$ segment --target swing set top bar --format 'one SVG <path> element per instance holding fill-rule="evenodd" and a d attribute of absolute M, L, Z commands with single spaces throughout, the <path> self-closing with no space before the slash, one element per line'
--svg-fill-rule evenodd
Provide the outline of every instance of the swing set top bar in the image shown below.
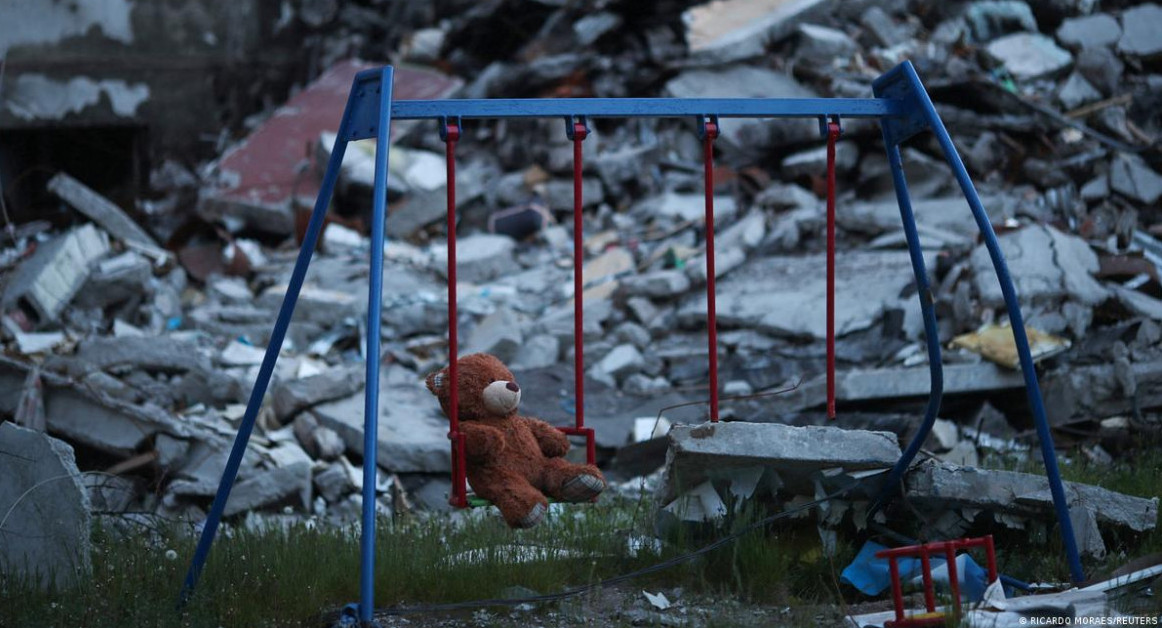
<path fill-rule="evenodd" d="M 455 119 L 534 118 L 581 116 L 589 118 L 608 117 L 694 117 L 712 114 L 722 118 L 790 118 L 832 115 L 856 118 L 900 117 L 904 115 L 905 105 L 901 100 L 868 98 L 852 99 L 797 98 L 792 99 L 739 98 L 733 99 L 613 98 L 564 98 L 554 99 L 401 100 L 392 103 L 393 119 Z"/>

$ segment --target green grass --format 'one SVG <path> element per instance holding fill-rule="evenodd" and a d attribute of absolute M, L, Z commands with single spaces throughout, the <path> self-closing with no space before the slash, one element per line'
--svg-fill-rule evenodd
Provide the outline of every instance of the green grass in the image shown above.
<path fill-rule="evenodd" d="M 184 616 L 174 613 L 174 603 L 196 540 L 176 526 L 124 536 L 102 528 L 94 531 L 91 577 L 69 590 L 41 591 L 28 583 L 0 577 L 0 628 L 66 626 L 73 628 L 156 626 L 202 628 L 322 626 L 346 603 L 358 601 L 359 537 L 350 531 L 295 526 L 258 532 L 239 529 L 219 536 L 198 589 Z M 703 545 L 722 533 L 701 534 L 683 528 L 663 550 L 644 549 L 632 557 L 626 548 L 630 536 L 652 536 L 650 504 L 610 498 L 595 505 L 567 507 L 533 530 L 512 532 L 492 509 L 479 509 L 467 514 L 395 521 L 382 518 L 377 535 L 376 607 L 447 602 L 511 596 L 515 586 L 548 594 L 642 568 Z M 769 625 L 771 615 L 753 615 L 755 607 L 791 607 L 779 625 L 810 625 L 821 613 L 833 615 L 843 606 L 837 574 L 853 557 L 861 539 L 840 534 L 835 557 L 827 558 L 811 517 L 743 535 L 735 542 L 686 563 L 628 582 L 619 593 L 588 593 L 564 602 L 539 606 L 531 614 L 552 613 L 585 617 L 600 611 L 602 600 L 618 594 L 640 600 L 640 591 L 682 587 L 684 599 L 716 600 L 706 625 Z M 1068 576 L 1055 530 L 1033 526 L 1031 530 L 998 534 L 998 556 L 1004 573 L 1043 581 L 1063 580 Z M 1066 478 L 1150 498 L 1162 487 L 1162 451 L 1146 450 L 1106 468 L 1079 462 L 1061 465 Z M 1085 564 L 1088 573 L 1103 574 L 1133 558 L 1162 550 L 1162 532 L 1107 537 L 1108 558 Z M 571 555 L 522 563 L 501 549 L 516 544 L 567 550 Z M 492 609 L 488 621 L 467 611 L 454 615 L 470 625 L 522 626 L 528 619 L 511 618 L 509 609 Z M 746 509 L 727 523 L 727 530 L 738 530 L 757 519 L 760 513 Z M 1035 460 L 1008 467 L 1040 474 Z M 453 565 L 453 556 L 476 551 L 475 559 Z M 850 600 L 865 600 L 844 589 Z"/>

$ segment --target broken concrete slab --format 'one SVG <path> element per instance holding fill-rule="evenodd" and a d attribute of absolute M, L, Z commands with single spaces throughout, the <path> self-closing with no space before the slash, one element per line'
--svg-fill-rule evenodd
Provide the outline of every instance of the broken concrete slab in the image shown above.
<path fill-rule="evenodd" d="M 516 244 L 510 237 L 500 235 L 481 233 L 457 239 L 457 276 L 459 280 L 474 283 L 480 283 L 495 279 L 515 269 L 512 256 Z M 442 276 L 447 277 L 447 244 L 435 244 L 430 248 L 436 271 Z"/>
<path fill-rule="evenodd" d="M 213 369 L 210 359 L 202 354 L 195 342 L 171 336 L 125 336 L 121 337 L 94 337 L 82 341 L 72 359 L 58 358 L 47 362 L 46 367 L 60 370 L 76 377 L 80 377 L 93 370 L 140 369 L 153 372 L 181 373 L 192 371 L 207 373 Z"/>
<path fill-rule="evenodd" d="M 727 0 L 694 7 L 684 12 L 682 18 L 687 27 L 686 37 L 691 57 L 700 62 L 718 64 L 760 57 L 765 54 L 769 46 L 791 36 L 800 23 L 830 14 L 835 4 L 830 0 Z"/>
<path fill-rule="evenodd" d="M 692 285 L 687 273 L 680 270 L 659 270 L 625 277 L 620 280 L 622 293 L 629 297 L 669 298 L 681 295 L 688 291 Z"/>
<path fill-rule="evenodd" d="M 158 434 L 164 433 L 181 439 L 207 436 L 195 426 L 179 421 L 159 407 L 148 404 L 140 405 L 114 399 L 98 391 L 75 384 L 72 380 L 42 371 L 41 376 L 44 387 L 45 412 L 49 431 L 68 439 L 71 443 L 84 445 L 108 454 L 128 457 L 138 452 L 143 445 Z M 0 357 L 0 411 L 10 414 L 14 413 L 20 398 L 23 382 L 27 379 L 30 367 L 9 358 Z"/>
<path fill-rule="evenodd" d="M 799 83 L 789 75 L 765 68 L 743 65 L 735 65 L 720 69 L 693 69 L 684 71 L 664 85 L 664 96 L 679 98 L 811 98 L 818 95 L 815 91 Z M 749 157 L 758 155 L 763 147 L 818 139 L 818 125 L 814 121 L 768 120 L 730 120 L 721 125 L 718 144 L 726 149 L 728 157 L 733 153 Z"/>
<path fill-rule="evenodd" d="M 1155 203 L 1162 195 L 1162 176 L 1156 172 L 1139 156 L 1126 153 L 1118 153 L 1111 164 L 1109 183 L 1112 189 L 1131 199 L 1147 205 Z"/>
<path fill-rule="evenodd" d="M 6 285 L 0 305 L 5 309 L 18 308 L 37 325 L 42 325 L 56 320 L 64 308 L 78 292 L 88 277 L 94 263 L 109 254 L 108 234 L 87 223 L 38 246 L 36 252 L 19 266 Z"/>
<path fill-rule="evenodd" d="M 818 68 L 827 68 L 843 63 L 857 52 L 858 47 L 854 40 L 843 31 L 815 24 L 806 24 L 800 24 L 797 30 L 797 41 L 795 53 L 799 60 Z"/>
<path fill-rule="evenodd" d="M 1099 269 L 1098 258 L 1085 241 L 1075 236 L 1063 233 L 1051 226 L 1030 225 L 1024 228 L 1000 235 L 998 239 L 1014 281 L 1017 294 L 1023 303 L 1041 303 L 1067 298 L 1088 305 L 1097 305 L 1109 297 L 1109 291 L 1091 276 Z M 974 275 L 974 281 L 982 302 L 989 307 L 998 307 L 1004 303 L 999 283 L 986 248 L 982 244 L 973 251 L 970 260 Z"/>
<path fill-rule="evenodd" d="M 1150 408 L 1162 405 L 1162 362 L 1132 362 L 1127 372 L 1121 375 L 1110 364 L 1078 365 L 1050 372 L 1041 378 L 1047 414 L 1052 424 L 1064 424 L 1077 419 L 1090 420 L 1129 414 L 1137 408 Z M 1134 393 L 1127 396 L 1123 379 L 1133 381 Z"/>
<path fill-rule="evenodd" d="M 1143 3 L 1125 10 L 1122 15 L 1123 33 L 1117 44 L 1118 51 L 1123 54 L 1149 60 L 1153 60 L 1162 54 L 1162 39 L 1158 35 L 1162 30 L 1162 7 L 1154 3 Z"/>
<path fill-rule="evenodd" d="M 97 262 L 91 271 L 89 277 L 77 294 L 73 302 L 79 307 L 103 309 L 111 305 L 146 299 L 151 291 L 142 288 L 149 285 L 152 278 L 153 268 L 150 260 L 135 251 L 127 251 L 120 255 Z"/>
<path fill-rule="evenodd" d="M 826 287 L 822 272 L 825 267 L 824 255 L 818 254 L 796 257 L 769 257 L 752 260 L 736 269 L 718 284 L 717 309 L 719 323 L 726 327 L 754 327 L 765 333 L 784 336 L 824 338 L 826 330 L 825 315 Z M 836 280 L 836 331 L 841 335 L 869 327 L 882 317 L 884 309 L 899 302 L 901 292 L 914 281 L 908 257 L 893 253 L 854 251 L 838 254 Z M 706 296 L 702 294 L 686 298 L 679 307 L 678 315 L 680 324 L 693 326 L 702 324 L 705 318 Z"/>
<path fill-rule="evenodd" d="M 257 472 L 235 484 L 222 514 L 228 517 L 246 511 L 290 503 L 302 511 L 309 509 L 311 490 L 311 469 L 309 464 L 301 463 L 287 467 L 278 467 Z"/>
<path fill-rule="evenodd" d="M 321 182 L 317 169 L 303 168 L 305 155 L 323 131 L 336 132 L 354 76 L 360 71 L 375 68 L 379 65 L 358 61 L 343 61 L 333 66 L 283 105 L 242 142 L 229 149 L 207 169 L 210 186 L 203 190 L 198 202 L 198 212 L 207 220 L 223 220 L 234 230 L 247 226 L 260 231 L 289 236 L 294 230 L 294 209 L 313 207 Z M 420 98 L 447 98 L 463 84 L 459 79 L 432 70 L 396 67 L 394 79 L 394 95 L 397 99 Z M 392 124 L 392 138 L 398 138 L 411 127 L 405 122 Z"/>
<path fill-rule="evenodd" d="M 5 422 L 0 425 L 0 513 L 5 513 L 0 519 L 0 573 L 19 578 L 27 577 L 47 588 L 66 589 L 80 585 L 90 570 L 90 503 L 81 475 L 76 465 L 73 449 L 67 443 L 42 433 Z"/>
<path fill-rule="evenodd" d="M 1032 80 L 1052 76 L 1065 71 L 1073 64 L 1073 58 L 1069 52 L 1057 46 L 1051 38 L 1038 33 L 1020 32 L 995 39 L 987 45 L 986 50 L 989 55 L 1002 65 L 1018 80 Z"/>
<path fill-rule="evenodd" d="M 277 383 L 273 391 L 273 406 L 276 415 L 281 422 L 285 423 L 302 411 L 318 404 L 348 396 L 363 389 L 363 365 L 329 368 L 320 374 Z"/>
<path fill-rule="evenodd" d="M 890 468 L 900 456 L 896 434 L 844 429 L 828 426 L 796 427 L 774 423 L 723 422 L 697 425 L 675 425 L 670 429 L 666 466 L 657 493 L 658 505 L 665 506 L 686 491 L 727 470 L 760 467 L 772 469 L 789 489 L 813 493 L 812 476 L 825 469 L 841 468 L 847 472 Z"/>
<path fill-rule="evenodd" d="M 523 342 L 517 351 L 510 365 L 513 371 L 526 370 L 546 367 L 556 364 L 560 355 L 560 342 L 556 337 L 546 334 L 537 334 Z"/>
<path fill-rule="evenodd" d="M 1011 471 L 989 470 L 965 467 L 934 461 L 925 461 L 912 469 L 905 479 L 905 487 L 910 503 L 926 510 L 969 507 L 1020 517 L 1053 517 L 1054 507 L 1047 480 L 1044 476 Z M 1121 494 L 1103 488 L 1072 482 L 1065 482 L 1065 492 L 1072 508 L 1082 507 L 1093 509 L 1099 524 L 1115 526 L 1129 531 L 1142 532 L 1154 529 L 1157 520 L 1158 497 L 1148 499 Z"/>
<path fill-rule="evenodd" d="M 514 310 L 502 306 L 481 320 L 470 333 L 463 347 L 464 353 L 473 353 L 482 352 L 494 355 L 503 362 L 508 363 L 512 362 L 521 348 L 523 340 L 522 329 L 524 325 Z"/>
<path fill-rule="evenodd" d="M 402 367 L 384 365 L 381 381 L 378 442 L 378 465 L 395 472 L 447 472 L 450 468 L 450 447 L 447 437 L 448 423 L 440 411 L 439 405 L 415 373 Z M 364 406 L 364 394 L 358 394 L 341 400 L 322 404 L 311 410 L 321 425 L 331 428 L 339 434 L 352 452 L 361 452 L 363 444 Z"/>
<path fill-rule="evenodd" d="M 644 219 L 659 216 L 674 218 L 701 224 L 705 219 L 705 196 L 701 194 L 690 194 L 671 192 L 667 191 L 659 195 L 649 197 L 636 204 L 632 210 L 635 214 L 640 214 Z M 732 196 L 715 195 L 714 199 L 715 207 L 715 223 L 729 221 L 737 211 L 737 204 Z"/>
<path fill-rule="evenodd" d="M 1122 36 L 1122 28 L 1114 17 L 1104 13 L 1097 13 L 1092 15 L 1065 19 L 1056 32 L 1057 40 L 1063 45 L 1071 49 L 1077 50 L 1093 47 L 1114 45 Z"/>
<path fill-rule="evenodd" d="M 68 203 L 81 213 L 89 218 L 111 235 L 123 241 L 141 246 L 161 255 L 163 259 L 169 256 L 148 233 L 143 229 L 123 210 L 90 188 L 66 173 L 61 172 L 55 175 L 47 184 L 47 189 Z"/>

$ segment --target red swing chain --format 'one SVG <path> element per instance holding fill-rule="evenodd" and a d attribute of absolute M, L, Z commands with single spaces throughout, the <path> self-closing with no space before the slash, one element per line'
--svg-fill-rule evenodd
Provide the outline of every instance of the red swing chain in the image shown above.
<path fill-rule="evenodd" d="M 842 131 L 837 118 L 832 118 L 826 123 L 827 145 L 827 274 L 826 352 L 827 390 L 827 414 L 830 419 L 836 419 L 835 382 L 836 357 L 835 352 L 835 273 L 836 225 L 835 215 L 836 209 L 836 141 Z"/>
<path fill-rule="evenodd" d="M 586 437 L 586 457 L 588 464 L 596 464 L 595 435 L 593 428 L 586 428 L 584 422 L 584 368 L 583 345 L 583 226 L 582 143 L 588 135 L 587 124 L 582 120 L 571 119 L 567 121 L 570 139 L 574 142 L 574 261 L 574 359 L 575 381 L 575 428 L 557 428 L 566 435 L 582 436 Z"/>
<path fill-rule="evenodd" d="M 710 415 L 711 422 L 718 422 L 719 418 L 716 306 L 714 231 L 714 178 L 713 143 L 719 132 L 716 118 L 702 120 L 704 154 L 706 251 L 708 351 L 709 359 Z"/>
<path fill-rule="evenodd" d="M 441 131 L 446 145 L 447 183 L 447 269 L 448 281 L 449 401 L 450 429 L 448 436 L 451 443 L 452 486 L 449 504 L 457 508 L 468 507 L 464 438 L 459 429 L 458 404 L 458 338 L 456 254 L 456 209 L 455 148 L 460 135 L 459 125 L 445 123 Z"/>

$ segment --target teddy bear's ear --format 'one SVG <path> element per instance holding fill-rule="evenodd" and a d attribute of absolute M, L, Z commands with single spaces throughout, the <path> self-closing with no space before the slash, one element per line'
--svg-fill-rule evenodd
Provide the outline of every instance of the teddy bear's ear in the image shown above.
<path fill-rule="evenodd" d="M 427 387 L 432 394 L 436 396 L 440 396 L 444 390 L 447 377 L 446 369 L 442 369 L 442 370 L 432 373 L 426 378 L 426 383 Z"/>

